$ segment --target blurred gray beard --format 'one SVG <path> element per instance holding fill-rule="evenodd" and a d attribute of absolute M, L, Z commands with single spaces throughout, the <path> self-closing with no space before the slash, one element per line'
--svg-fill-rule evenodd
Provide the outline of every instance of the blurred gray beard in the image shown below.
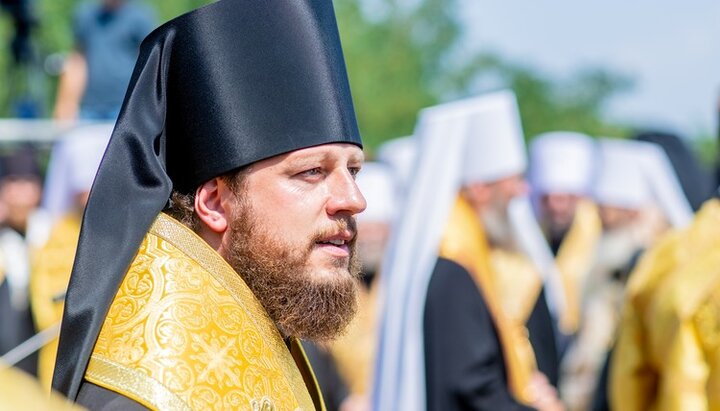
<path fill-rule="evenodd" d="M 643 248 L 643 244 L 638 234 L 636 224 L 631 224 L 627 226 L 605 231 L 600 239 L 597 250 L 596 259 L 598 269 L 607 274 L 613 271 L 625 268 L 637 252 Z"/>
<path fill-rule="evenodd" d="M 509 218 L 507 208 L 497 205 L 492 205 L 480 213 L 480 217 L 486 233 L 488 241 L 492 248 L 499 248 L 508 251 L 519 251 L 520 249 L 516 240 L 515 232 Z"/>
<path fill-rule="evenodd" d="M 385 251 L 384 244 L 372 243 L 364 241 L 359 241 L 357 245 L 357 253 L 362 264 L 362 272 L 366 274 L 372 274 L 377 273 L 380 268 Z"/>
<path fill-rule="evenodd" d="M 352 319 L 357 309 L 359 266 L 354 240 L 350 245 L 350 261 L 337 266 L 337 272 L 329 278 L 319 278 L 310 269 L 307 262 L 317 240 L 327 234 L 322 232 L 308 239 L 308 245 L 303 249 L 284 243 L 276 237 L 270 236 L 252 212 L 251 207 L 240 201 L 238 217 L 230 223 L 229 244 L 226 260 L 244 280 L 285 337 L 291 336 L 320 342 L 334 339 L 343 332 Z M 349 216 L 347 220 L 337 220 L 337 225 L 355 230 L 355 221 Z"/>

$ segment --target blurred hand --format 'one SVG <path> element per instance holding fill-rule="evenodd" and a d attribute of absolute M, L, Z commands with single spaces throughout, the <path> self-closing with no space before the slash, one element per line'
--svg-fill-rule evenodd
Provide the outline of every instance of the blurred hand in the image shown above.
<path fill-rule="evenodd" d="M 560 400 L 556 389 L 549 382 L 546 376 L 540 372 L 536 372 L 531 378 L 529 389 L 532 397 L 531 404 L 532 406 L 540 411 L 564 411 L 565 409 L 564 405 Z"/>
<path fill-rule="evenodd" d="M 371 411 L 370 402 L 368 397 L 359 395 L 350 395 L 344 400 L 340 406 L 339 411 Z"/>

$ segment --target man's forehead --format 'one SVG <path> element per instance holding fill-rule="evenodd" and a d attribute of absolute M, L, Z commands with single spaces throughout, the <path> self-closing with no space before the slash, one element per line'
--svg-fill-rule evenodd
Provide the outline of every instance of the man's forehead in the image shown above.
<path fill-rule="evenodd" d="M 330 143 L 301 149 L 290 152 L 286 155 L 284 160 L 295 161 L 295 160 L 314 159 L 346 159 L 349 161 L 355 161 L 360 162 L 364 161 L 364 154 L 361 148 L 354 144 L 344 143 Z"/>

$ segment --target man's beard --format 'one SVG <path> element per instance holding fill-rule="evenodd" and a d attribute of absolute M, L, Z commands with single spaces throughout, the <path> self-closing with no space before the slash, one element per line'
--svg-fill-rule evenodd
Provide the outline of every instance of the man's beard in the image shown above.
<path fill-rule="evenodd" d="M 308 261 L 317 241 L 332 235 L 341 229 L 349 229 L 355 233 L 355 220 L 350 217 L 339 220 L 335 224 L 309 238 L 305 248 L 283 243 L 262 228 L 249 205 L 239 204 L 240 211 L 230 226 L 228 251 L 226 257 L 228 262 L 241 276 L 264 307 L 283 335 L 316 341 L 326 341 L 338 337 L 351 321 L 357 309 L 357 299 L 360 267 L 355 249 L 355 239 L 349 245 L 350 254 L 349 263 L 344 259 L 338 259 L 334 265 L 336 269 L 328 276 L 312 272 L 312 268 L 308 266 Z"/>
<path fill-rule="evenodd" d="M 517 244 L 514 230 L 506 207 L 499 204 L 491 204 L 488 208 L 482 211 L 480 216 L 487 236 L 488 241 L 493 248 L 497 248 L 509 251 L 517 251 L 519 248 Z"/>

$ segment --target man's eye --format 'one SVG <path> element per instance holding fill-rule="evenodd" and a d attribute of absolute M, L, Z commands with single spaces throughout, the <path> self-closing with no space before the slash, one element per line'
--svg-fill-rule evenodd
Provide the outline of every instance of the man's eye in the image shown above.
<path fill-rule="evenodd" d="M 310 169 L 302 172 L 299 174 L 306 176 L 313 176 L 320 175 L 322 172 L 321 168 L 317 167 L 312 169 Z"/>
<path fill-rule="evenodd" d="M 360 167 L 350 167 L 348 169 L 351 175 L 355 178 L 359 173 L 361 169 Z"/>

